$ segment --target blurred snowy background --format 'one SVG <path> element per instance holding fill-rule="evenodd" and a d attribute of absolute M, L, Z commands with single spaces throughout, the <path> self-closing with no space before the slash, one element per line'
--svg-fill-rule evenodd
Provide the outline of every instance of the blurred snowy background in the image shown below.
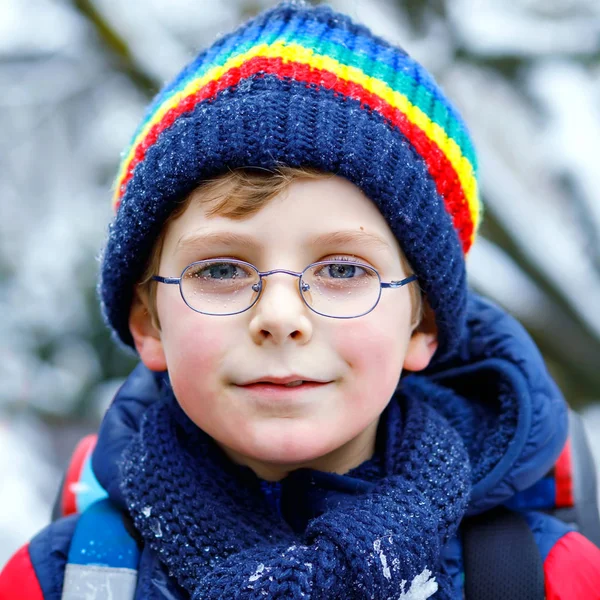
<path fill-rule="evenodd" d="M 115 390 L 135 362 L 115 347 L 102 324 L 94 291 L 98 256 L 110 217 L 110 188 L 119 157 L 152 94 L 202 47 L 275 0 L 1 0 L 0 5 L 0 363 L 0 565 L 47 521 L 65 461 L 79 437 L 95 429 Z M 544 353 L 549 366 L 572 406 L 583 413 L 594 448 L 600 456 L 600 167 L 600 2 L 593 0 L 332 0 L 331 4 L 370 25 L 378 33 L 402 45 L 434 74 L 470 124 L 480 155 L 483 194 L 487 208 L 481 239 L 473 250 L 469 266 L 472 285 L 504 306 L 525 324 Z"/>

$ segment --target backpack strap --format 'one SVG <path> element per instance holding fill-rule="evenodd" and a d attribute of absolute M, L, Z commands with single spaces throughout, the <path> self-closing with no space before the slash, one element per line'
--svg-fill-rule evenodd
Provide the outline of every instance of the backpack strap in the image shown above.
<path fill-rule="evenodd" d="M 545 512 L 574 527 L 583 535 L 595 544 L 600 547 L 600 516 L 597 489 L 597 471 L 582 420 L 578 413 L 569 410 L 569 437 L 558 459 L 548 474 L 530 487 L 515 494 L 505 505 L 512 510 L 521 511 L 536 510 Z"/>
<path fill-rule="evenodd" d="M 545 585 L 542 559 L 532 532 L 523 516 L 502 506 L 484 514 L 465 519 L 463 523 L 464 565 L 465 577 L 465 594 L 467 600 L 505 600 L 511 598 L 525 598 L 529 600 L 545 600 Z"/>
<path fill-rule="evenodd" d="M 129 532 L 120 511 L 109 500 L 105 499 L 96 502 L 88 507 L 79 517 L 70 546 L 64 577 L 62 600 L 78 600 L 86 597 L 92 591 L 94 600 L 133 600 L 135 594 L 140 556 L 140 551 L 135 540 Z"/>
<path fill-rule="evenodd" d="M 54 521 L 61 517 L 84 512 L 92 503 L 107 497 L 107 493 L 98 481 L 92 467 L 92 454 L 97 442 L 97 434 L 89 434 L 79 441 L 72 455 L 55 501 L 52 513 L 52 520 Z"/>
<path fill-rule="evenodd" d="M 575 526 L 577 530 L 600 548 L 600 515 L 598 501 L 596 467 L 581 417 L 573 411 L 569 411 L 569 439 L 561 456 L 555 465 L 554 474 L 557 492 L 562 491 L 562 502 L 556 501 L 556 507 L 552 514 L 567 523 Z"/>

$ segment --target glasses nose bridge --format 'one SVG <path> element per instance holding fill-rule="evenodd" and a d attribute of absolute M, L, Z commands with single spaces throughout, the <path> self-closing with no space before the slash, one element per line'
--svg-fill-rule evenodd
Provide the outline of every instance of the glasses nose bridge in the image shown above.
<path fill-rule="evenodd" d="M 265 272 L 258 272 L 261 284 L 261 292 L 263 291 L 262 280 L 267 277 L 274 274 L 281 273 L 289 275 L 297 278 L 300 285 L 300 283 L 304 272 L 295 272 L 290 270 L 284 269 L 276 269 Z M 305 291 L 307 290 L 302 290 Z"/>
<path fill-rule="evenodd" d="M 290 270 L 282 269 L 274 269 L 276 270 L 272 270 L 265 272 L 259 272 L 259 277 L 260 275 L 261 279 L 277 273 L 282 273 L 286 274 L 300 278 L 302 276 L 302 272 L 295 272 Z"/>

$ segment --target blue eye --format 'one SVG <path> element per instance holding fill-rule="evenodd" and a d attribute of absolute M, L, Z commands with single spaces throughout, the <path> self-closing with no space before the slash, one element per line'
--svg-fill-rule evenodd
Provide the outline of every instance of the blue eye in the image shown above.
<path fill-rule="evenodd" d="M 324 267 L 327 271 L 327 275 L 333 278 L 340 278 L 345 279 L 354 277 L 356 273 L 356 270 L 361 268 L 351 264 L 335 263 L 337 264 L 331 264 Z"/>
<path fill-rule="evenodd" d="M 189 276 L 203 279 L 222 280 L 227 280 L 248 277 L 249 273 L 240 265 L 235 263 L 222 261 L 224 262 L 217 262 L 197 265 L 196 268 L 190 270 Z"/>
<path fill-rule="evenodd" d="M 367 271 L 368 267 L 360 265 L 345 258 L 336 258 L 328 264 L 319 266 L 314 272 L 314 276 L 324 279 L 334 279 L 338 280 L 349 279 L 355 279 L 362 276 L 371 274 Z"/>
<path fill-rule="evenodd" d="M 313 273 L 316 277 L 341 280 L 342 279 L 354 279 L 366 275 L 370 275 L 370 268 L 366 265 L 363 266 L 359 259 L 352 255 L 340 255 L 325 259 L 329 264 L 322 266 Z"/>

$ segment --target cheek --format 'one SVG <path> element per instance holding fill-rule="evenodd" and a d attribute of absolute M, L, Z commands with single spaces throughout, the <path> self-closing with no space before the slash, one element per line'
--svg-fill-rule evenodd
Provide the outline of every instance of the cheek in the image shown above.
<path fill-rule="evenodd" d="M 392 393 L 395 388 L 399 378 L 408 342 L 408 333 L 399 319 L 393 317 L 389 319 L 375 318 L 364 318 L 358 319 L 350 326 L 339 328 L 334 337 L 334 342 L 339 355 L 351 369 L 352 379 L 352 384 L 362 391 L 369 390 L 369 395 L 379 390 L 382 394 Z"/>
<path fill-rule="evenodd" d="M 219 367 L 228 346 L 226 328 L 213 318 L 203 316 L 196 313 L 189 314 L 178 315 L 174 314 L 166 322 L 162 323 L 162 336 L 170 379 L 176 396 L 182 404 L 188 406 L 197 398 L 206 398 L 217 391 Z"/>

